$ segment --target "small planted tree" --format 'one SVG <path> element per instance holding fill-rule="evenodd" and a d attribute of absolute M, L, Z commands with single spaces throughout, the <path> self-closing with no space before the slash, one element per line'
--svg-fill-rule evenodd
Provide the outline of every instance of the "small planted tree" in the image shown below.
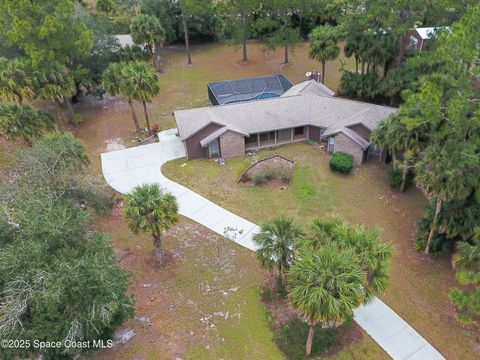
<path fill-rule="evenodd" d="M 158 262 L 162 263 L 164 259 L 164 255 L 162 245 L 165 231 L 171 228 L 178 220 L 178 205 L 174 196 L 170 193 L 163 192 L 157 184 L 146 184 L 135 187 L 126 197 L 125 214 L 128 227 L 136 234 L 143 233 L 151 233 L 155 247 L 155 257 Z"/>
<path fill-rule="evenodd" d="M 371 301 L 375 293 L 383 292 L 389 286 L 389 278 L 390 260 L 393 254 L 393 248 L 390 244 L 380 242 L 378 230 L 368 231 L 360 226 L 351 226 L 335 218 L 324 220 L 317 219 L 311 225 L 309 234 L 304 237 L 298 247 L 298 252 L 295 256 L 295 260 L 287 276 L 290 302 L 292 306 L 309 325 L 310 329 L 306 344 L 306 354 L 310 357 L 315 325 L 319 324 L 323 327 L 328 328 L 340 326 L 348 319 L 352 317 L 354 308 Z"/>
<path fill-rule="evenodd" d="M 335 246 L 330 244 L 322 247 L 314 252 L 307 248 L 300 251 L 288 274 L 289 299 L 293 308 L 310 326 L 305 351 L 307 358 L 311 355 L 315 326 L 319 324 L 326 329 L 340 326 L 348 319 L 353 318 L 353 309 L 363 303 L 364 297 L 362 286 L 365 274 L 358 264 L 355 254 L 352 250 L 339 251 Z"/>
<path fill-rule="evenodd" d="M 281 279 L 283 284 L 285 284 L 285 276 L 293 261 L 294 251 L 297 243 L 303 235 L 302 230 L 294 223 L 293 219 L 287 218 L 280 218 L 267 222 L 261 225 L 260 232 L 254 235 L 253 240 L 258 247 L 256 253 L 262 267 L 271 270 L 277 271 L 277 276 Z"/>
<path fill-rule="evenodd" d="M 325 83 L 325 69 L 326 61 L 333 60 L 338 57 L 340 50 L 339 46 L 337 44 L 339 37 L 338 30 L 334 27 L 330 25 L 324 25 L 318 27 L 314 29 L 310 35 L 310 43 L 309 56 L 313 59 L 320 62 L 322 65 L 322 75 L 321 79 L 322 83 Z"/>

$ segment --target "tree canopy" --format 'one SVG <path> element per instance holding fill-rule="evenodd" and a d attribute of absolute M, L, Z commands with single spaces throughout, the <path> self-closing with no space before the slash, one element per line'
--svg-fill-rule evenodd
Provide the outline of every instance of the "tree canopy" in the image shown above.
<path fill-rule="evenodd" d="M 7 176 L 13 180 L 3 186 L 0 192 L 0 245 L 3 249 L 0 253 L 0 336 L 4 339 L 18 339 L 48 341 L 71 340 L 76 341 L 107 340 L 112 338 L 114 329 L 134 313 L 133 299 L 127 293 L 130 277 L 120 266 L 108 240 L 104 235 L 95 232 L 89 219 L 91 210 L 101 210 L 110 207 L 113 203 L 103 184 L 98 181 L 86 181 L 85 166 L 87 160 L 83 144 L 70 135 L 53 134 L 34 143 L 32 147 L 22 151 L 17 155 L 16 165 Z M 82 350 L 62 346 L 58 349 L 18 348 L 2 349 L 2 354 L 12 358 L 19 357 L 73 358 Z"/>

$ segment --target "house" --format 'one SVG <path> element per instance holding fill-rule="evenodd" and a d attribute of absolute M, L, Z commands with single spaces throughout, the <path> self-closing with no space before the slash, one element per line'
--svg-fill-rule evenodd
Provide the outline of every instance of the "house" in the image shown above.
<path fill-rule="evenodd" d="M 184 144 L 188 159 L 207 158 L 230 158 L 244 155 L 248 151 L 274 146 L 302 141 L 325 142 L 328 153 L 340 151 L 353 154 L 355 164 L 360 164 L 371 156 L 381 157 L 380 151 L 370 144 L 370 133 L 379 123 L 398 109 L 335 97 L 334 92 L 324 85 L 314 80 L 308 80 L 289 88 L 281 95 L 260 100 L 242 101 L 229 104 L 174 111 L 178 131 L 178 135 Z"/>
<path fill-rule="evenodd" d="M 412 30 L 407 34 L 408 38 L 408 47 L 422 51 L 429 42 L 431 40 L 435 38 L 437 34 L 441 31 L 449 31 L 451 27 L 443 26 L 441 27 L 430 27 L 416 28 Z"/>

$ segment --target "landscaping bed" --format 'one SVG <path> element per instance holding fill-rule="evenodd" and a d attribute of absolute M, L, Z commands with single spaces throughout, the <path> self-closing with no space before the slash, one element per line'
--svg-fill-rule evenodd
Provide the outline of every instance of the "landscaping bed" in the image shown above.
<path fill-rule="evenodd" d="M 257 161 L 245 170 L 239 180 L 239 182 L 260 185 L 266 185 L 272 187 L 279 187 L 283 189 L 290 184 L 293 173 L 294 162 L 293 161 L 279 155 L 273 155 L 273 156 Z"/>

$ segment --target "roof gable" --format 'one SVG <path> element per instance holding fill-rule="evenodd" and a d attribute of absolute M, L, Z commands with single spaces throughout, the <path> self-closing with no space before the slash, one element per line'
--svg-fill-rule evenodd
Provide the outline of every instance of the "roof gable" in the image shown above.
<path fill-rule="evenodd" d="M 332 132 L 339 131 L 349 125 L 361 123 L 369 129 L 375 129 L 380 122 L 398 109 L 330 96 L 306 93 L 302 94 L 280 97 L 258 101 L 253 101 L 185 110 L 179 110 L 174 112 L 181 140 L 185 140 L 205 126 L 213 122 L 226 127 L 243 135 L 282 129 L 298 126 L 312 125 L 328 129 Z"/>

